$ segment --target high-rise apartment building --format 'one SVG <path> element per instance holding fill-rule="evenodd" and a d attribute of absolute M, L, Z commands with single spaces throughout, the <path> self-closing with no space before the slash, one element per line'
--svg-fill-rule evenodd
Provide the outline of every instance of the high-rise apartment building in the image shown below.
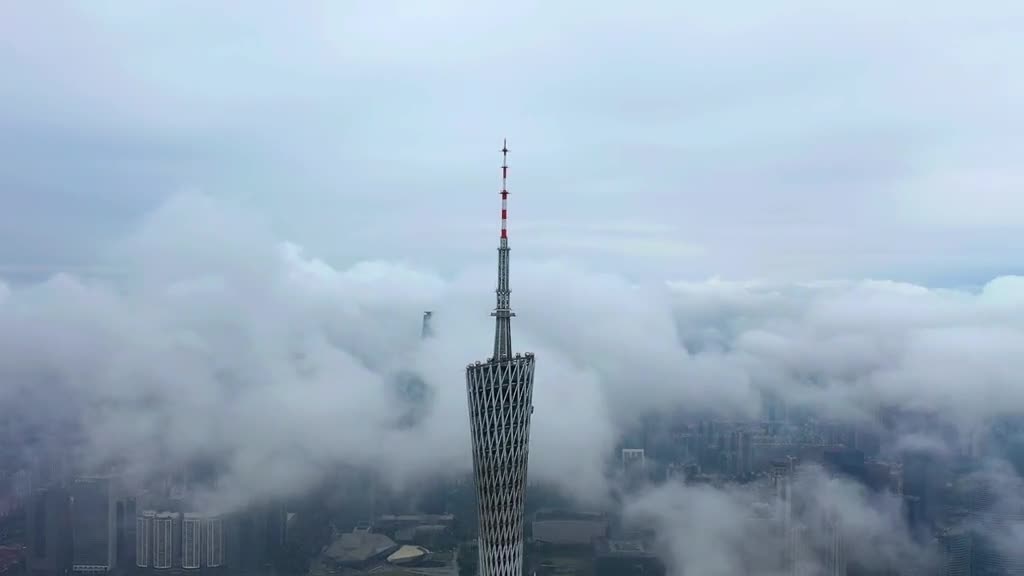
<path fill-rule="evenodd" d="M 205 561 L 206 567 L 211 568 L 219 567 L 225 565 L 223 520 L 219 517 L 210 517 L 205 520 L 204 540 L 206 552 Z"/>
<path fill-rule="evenodd" d="M 153 552 L 152 549 L 154 525 L 156 513 L 153 511 L 144 511 L 136 516 L 136 567 L 148 567 L 152 561 Z"/>
<path fill-rule="evenodd" d="M 70 495 L 64 488 L 55 486 L 37 491 L 31 498 L 27 511 L 27 540 L 28 546 L 26 562 L 28 568 L 27 573 L 32 576 L 56 576 L 66 574 L 71 565 L 71 522 Z"/>
<path fill-rule="evenodd" d="M 164 569 L 171 568 L 173 564 L 174 550 L 174 536 L 176 520 L 176 514 L 169 512 L 162 512 L 155 514 L 153 521 L 153 542 L 152 567 L 160 569 Z"/>
<path fill-rule="evenodd" d="M 224 519 L 220 516 L 194 512 L 182 512 L 141 510 L 136 518 L 135 563 L 138 568 L 197 570 L 205 568 L 217 568 L 226 565 Z M 256 555 L 262 547 L 255 544 L 251 552 Z"/>
<path fill-rule="evenodd" d="M 185 513 L 182 518 L 181 555 L 182 568 L 187 569 L 197 569 L 201 566 L 203 518 L 200 514 L 192 513 Z"/>
<path fill-rule="evenodd" d="M 77 573 L 106 573 L 116 567 L 117 552 L 116 503 L 113 493 L 112 481 L 108 478 L 77 478 L 71 485 L 72 551 L 72 570 Z"/>

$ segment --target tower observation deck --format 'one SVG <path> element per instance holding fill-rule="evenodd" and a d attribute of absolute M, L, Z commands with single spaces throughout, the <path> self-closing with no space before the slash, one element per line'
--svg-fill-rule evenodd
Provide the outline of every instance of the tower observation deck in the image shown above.
<path fill-rule="evenodd" d="M 523 557 L 523 519 L 527 471 L 534 368 L 533 353 L 512 354 L 510 321 L 514 314 L 510 308 L 509 269 L 509 253 L 507 227 L 507 145 L 503 145 L 501 227 L 498 254 L 497 304 L 492 314 L 496 321 L 493 354 L 486 362 L 477 362 L 468 366 L 466 373 L 467 392 L 471 429 L 474 472 L 478 498 L 480 576 L 521 576 Z"/>

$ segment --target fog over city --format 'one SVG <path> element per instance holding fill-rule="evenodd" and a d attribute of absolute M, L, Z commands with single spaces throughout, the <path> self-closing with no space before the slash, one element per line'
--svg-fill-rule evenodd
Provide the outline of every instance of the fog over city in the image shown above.
<path fill-rule="evenodd" d="M 424 478 L 469 473 L 471 463 L 462 370 L 469 359 L 486 354 L 491 331 L 492 266 L 485 262 L 448 277 L 401 263 L 370 261 L 335 269 L 301 247 L 273 237 L 244 209 L 198 194 L 178 195 L 150 214 L 117 247 L 123 267 L 115 279 L 58 274 L 42 282 L 6 287 L 0 308 L 2 397 L 8 431 L 31 452 L 53 441 L 76 444 L 87 467 L 123 463 L 139 477 L 169 472 L 193 460 L 214 459 L 221 468 L 212 501 L 226 509 L 260 498 L 301 495 L 338 464 L 370 467 L 401 490 Z M 923 411 L 956 428 L 958 442 L 969 443 L 977 427 L 1024 410 L 1018 376 L 1024 369 L 1024 277 L 1001 276 L 975 291 L 931 289 L 911 284 L 872 280 L 803 283 L 706 281 L 639 284 L 561 262 L 520 257 L 514 265 L 515 345 L 542 358 L 534 400 L 530 477 L 587 504 L 602 503 L 610 494 L 606 468 L 617 438 L 646 414 L 679 410 L 711 413 L 726 419 L 757 418 L 765 390 L 824 419 L 877 426 L 873 415 L 890 406 Z M 743 542 L 742 491 L 674 487 L 643 493 L 627 506 L 650 515 L 680 507 L 672 516 L 727 550 Z M 907 553 L 890 537 L 903 529 L 893 499 L 870 500 L 851 485 L 814 478 L 814 490 L 829 490 L 828 505 L 859 511 L 858 529 L 884 539 L 892 554 Z M 395 425 L 404 401 L 391 383 L 402 370 L 417 374 L 430 389 L 414 427 Z M 908 430 L 893 441 L 942 452 L 959 449 L 942 439 Z M 420 311 L 434 310 L 434 338 L 419 340 Z M 690 540 L 706 562 L 709 544 Z M 700 573 L 735 573 L 726 566 Z"/>
<path fill-rule="evenodd" d="M 509 141 L 512 348 L 536 354 L 528 477 L 531 488 L 553 491 L 570 508 L 598 511 L 647 530 L 670 575 L 798 574 L 777 559 L 794 535 L 764 538 L 764 517 L 778 518 L 780 462 L 729 476 L 706 462 L 703 444 L 670 463 L 649 446 L 704 434 L 704 422 L 745 424 L 763 446 L 854 445 L 798 435 L 837 426 L 879 441 L 867 456 L 903 480 L 872 488 L 817 461 L 788 466 L 785 487 L 802 501 L 785 515 L 803 527 L 802 546 L 826 550 L 840 518 L 845 557 L 871 574 L 937 574 L 948 556 L 908 510 L 908 453 L 943 463 L 941 490 L 984 485 L 963 500 L 1021 514 L 957 516 L 956 528 L 980 533 L 1009 562 L 1024 564 L 1024 274 L 1023 115 L 1014 111 L 1024 92 L 1017 72 L 1024 11 L 1015 3 L 863 3 L 844 7 L 795 2 L 709 6 L 514 3 L 394 2 L 217 8 L 196 1 L 164 6 L 107 2 L 0 6 L 0 199 L 0 466 L 0 489 L 13 472 L 58 462 L 66 474 L 108 475 L 139 492 L 184 470 L 203 470 L 188 493 L 191 505 L 226 516 L 262 502 L 302 500 L 325 490 L 355 493 L 338 470 L 359 470 L 391 494 L 421 494 L 436 483 L 455 485 L 474 474 L 465 370 L 492 351 L 502 137 Z M 693 466 L 685 481 L 629 483 L 622 459 L 642 428 L 651 468 Z M 838 574 L 814 558 L 804 574 Z M 421 338 L 423 311 L 432 311 L 430 337 Z"/>

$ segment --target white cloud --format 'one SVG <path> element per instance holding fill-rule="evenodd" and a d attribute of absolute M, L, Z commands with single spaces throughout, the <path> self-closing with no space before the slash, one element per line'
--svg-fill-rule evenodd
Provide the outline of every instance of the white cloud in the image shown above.
<path fill-rule="evenodd" d="M 490 348 L 494 268 L 490 261 L 448 278 L 392 262 L 366 262 L 338 269 L 273 236 L 257 219 L 208 196 L 188 194 L 169 201 L 113 252 L 123 257 L 123 271 L 116 279 L 90 280 L 61 274 L 43 283 L 12 287 L 0 309 L 2 396 L 9 401 L 32 388 L 31 402 L 21 414 L 46 420 L 46 407 L 58 398 L 81 423 L 94 461 L 122 456 L 148 471 L 203 454 L 223 459 L 234 495 L 300 491 L 337 462 L 373 466 L 397 483 L 426 474 L 465 471 L 469 465 L 463 373 L 466 364 L 486 356 Z M 792 406 L 812 408 L 822 417 L 870 422 L 881 406 L 900 405 L 929 410 L 963 427 L 1024 408 L 1015 378 L 1024 368 L 1024 315 L 1020 314 L 1021 278 L 999 278 L 973 293 L 878 281 L 788 283 L 711 281 L 700 283 L 640 284 L 563 263 L 513 259 L 514 347 L 538 354 L 532 476 L 555 484 L 571 481 L 570 492 L 590 501 L 603 495 L 603 467 L 619 432 L 651 411 L 711 411 L 727 417 L 757 417 L 763 389 L 776 391 Z M 390 379 L 401 368 L 416 371 L 436 393 L 427 418 L 413 431 L 391 429 L 400 408 Z M 419 319 L 425 309 L 436 310 L 437 339 L 419 342 Z M 259 470 L 280 461 L 289 474 L 275 477 Z"/>
<path fill-rule="evenodd" d="M 626 517 L 629 521 L 656 528 L 663 553 L 673 574 L 732 575 L 754 570 L 759 574 L 789 574 L 781 552 L 785 550 L 783 513 L 769 496 L 772 492 L 770 485 L 754 484 L 716 488 L 709 486 L 688 486 L 670 483 L 644 493 L 626 506 Z M 880 497 L 871 495 L 858 485 L 839 478 L 830 478 L 818 468 L 803 468 L 793 479 L 791 525 L 806 528 L 793 536 L 801 563 L 816 570 L 824 569 L 832 534 L 830 530 L 837 520 L 846 560 L 858 560 L 862 566 L 870 570 L 898 567 L 902 569 L 927 566 L 936 559 L 933 551 L 912 541 L 903 522 L 899 499 L 890 495 Z"/>
<path fill-rule="evenodd" d="M 147 473 L 202 455 L 224 462 L 220 505 L 234 506 L 249 496 L 299 492 L 339 462 L 370 466 L 398 485 L 430 473 L 460 473 L 469 467 L 462 369 L 490 350 L 498 140 L 511 142 L 514 342 L 539 354 L 531 477 L 565 486 L 583 500 L 603 498 L 605 457 L 622 428 L 647 411 L 710 411 L 726 417 L 757 415 L 763 389 L 822 416 L 871 422 L 879 407 L 896 404 L 930 411 L 966 429 L 997 415 L 1024 411 L 1018 376 L 1024 369 L 1024 290 L 1019 189 L 1021 148 L 1020 3 L 860 2 L 853 8 L 806 2 L 707 4 L 495 3 L 390 0 L 356 5 L 313 2 L 302 8 L 247 7 L 243 12 L 210 11 L 207 2 L 181 2 L 173 8 L 100 1 L 80 6 L 7 3 L 0 7 L 4 85 L 0 93 L 1 196 L 0 283 L 0 404 L 19 425 L 39 424 L 51 434 L 25 448 L 83 438 L 89 461 L 125 456 Z M 403 369 L 420 375 L 434 391 L 426 418 L 413 430 L 392 429 L 402 406 L 391 381 Z M 737 506 L 733 493 L 686 494 L 681 499 L 696 514 Z M 422 309 L 435 309 L 438 338 L 421 344 L 417 327 Z M 709 552 L 702 573 L 730 572 L 732 557 Z M 710 533 L 733 534 L 745 524 L 728 517 Z M 213 193 L 177 194 L 192 183 Z M 976 290 L 932 289 L 986 282 Z"/>

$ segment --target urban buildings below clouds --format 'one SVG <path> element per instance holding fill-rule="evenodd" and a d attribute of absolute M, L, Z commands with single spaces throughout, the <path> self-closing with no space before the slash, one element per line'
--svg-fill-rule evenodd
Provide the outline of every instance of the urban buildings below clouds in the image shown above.
<path fill-rule="evenodd" d="M 973 568 L 973 537 L 970 531 L 960 528 L 949 530 L 941 534 L 939 538 L 942 554 L 942 567 L 944 576 L 974 576 Z"/>
<path fill-rule="evenodd" d="M 623 448 L 620 452 L 620 463 L 622 478 L 624 482 L 624 487 L 628 490 L 634 490 L 646 484 L 649 479 L 649 472 L 646 457 L 646 453 L 644 448 Z"/>
<path fill-rule="evenodd" d="M 623 469 L 627 471 L 635 470 L 641 473 L 646 473 L 646 460 L 645 449 L 641 448 L 625 448 L 621 450 L 621 461 Z"/>
<path fill-rule="evenodd" d="M 435 402 L 436 392 L 424 379 L 420 374 L 413 370 L 400 370 L 390 377 L 394 393 L 394 405 L 397 416 L 396 421 L 397 428 L 404 430 L 417 427 L 430 413 Z M 432 336 L 431 320 L 433 315 L 432 311 L 425 311 L 423 317 L 421 339 L 426 340 Z"/>
<path fill-rule="evenodd" d="M 399 548 L 398 544 L 384 534 L 374 533 L 367 530 L 359 530 L 342 534 L 333 541 L 326 551 L 326 558 L 339 567 L 362 568 L 385 558 Z"/>
<path fill-rule="evenodd" d="M 431 556 L 431 552 L 424 547 L 415 545 L 401 545 L 396 551 L 387 556 L 386 561 L 391 564 L 396 565 L 414 565 L 424 562 Z"/>
<path fill-rule="evenodd" d="M 135 564 L 137 568 L 162 570 L 177 568 L 186 571 L 220 568 L 225 565 L 225 535 L 224 520 L 221 516 L 191 512 L 180 512 L 144 510 L 136 516 L 135 543 Z"/>
<path fill-rule="evenodd" d="M 647 543 L 642 540 L 634 539 L 625 540 L 601 538 L 594 541 L 594 551 L 595 555 L 594 570 L 595 576 L 664 576 L 666 572 L 665 565 L 649 548 Z"/>
<path fill-rule="evenodd" d="M 130 534 L 133 542 L 131 563 L 137 572 L 197 574 L 231 571 L 252 574 L 264 572 L 271 567 L 275 554 L 283 548 L 287 535 L 287 515 L 280 504 L 263 504 L 227 514 L 198 511 L 188 506 L 186 500 L 155 497 L 143 499 L 143 507 L 138 508 Z"/>
<path fill-rule="evenodd" d="M 0 545 L 0 575 L 16 574 L 22 572 L 23 560 L 24 551 L 22 546 L 12 545 Z"/>
<path fill-rule="evenodd" d="M 449 552 L 435 553 L 425 546 L 412 544 L 399 544 L 386 535 L 367 527 L 335 535 L 308 571 L 311 576 L 323 576 L 341 574 L 348 576 L 457 576 L 453 553 Z"/>
<path fill-rule="evenodd" d="M 450 514 L 436 514 L 392 515 L 388 514 L 378 517 L 373 526 L 374 531 L 387 535 L 400 544 L 414 544 L 431 548 L 441 546 L 450 541 L 454 544 L 453 529 L 456 518 Z"/>
<path fill-rule="evenodd" d="M 557 546 L 585 546 L 589 548 L 596 539 L 607 538 L 609 534 L 609 521 L 606 515 L 595 513 L 572 512 L 559 510 L 544 510 L 535 513 L 531 526 L 532 538 L 535 543 L 543 545 L 547 544 Z"/>
<path fill-rule="evenodd" d="M 1024 524 L 1024 480 L 1016 477 L 1006 483 L 996 482 L 993 477 L 982 476 L 974 479 L 968 483 L 968 499 L 969 513 L 967 526 L 971 532 L 971 552 L 973 573 L 980 575 L 997 574 L 1015 575 L 1024 574 L 1024 553 L 1020 539 Z"/>

